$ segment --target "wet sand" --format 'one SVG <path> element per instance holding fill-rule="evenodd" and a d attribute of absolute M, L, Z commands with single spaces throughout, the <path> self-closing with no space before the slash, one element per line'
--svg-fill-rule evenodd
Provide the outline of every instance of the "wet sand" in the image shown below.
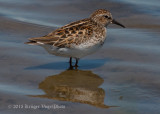
<path fill-rule="evenodd" d="M 138 10 L 138 6 L 123 2 L 103 1 L 99 3 L 97 0 L 93 1 L 87 0 L 85 3 L 77 0 L 73 2 L 59 1 L 31 1 L 21 2 L 17 0 L 7 2 L 0 0 L 1 5 L 0 18 L 0 68 L 0 103 L 0 113 L 11 114 L 21 114 L 23 110 L 25 114 L 32 113 L 67 114 L 74 113 L 78 114 L 82 113 L 87 114 L 91 113 L 96 114 L 107 114 L 141 114 L 160 113 L 159 105 L 160 99 L 160 49 L 160 32 L 160 17 Z M 42 36 L 63 25 L 76 20 L 88 17 L 94 10 L 100 8 L 106 8 L 110 10 L 115 18 L 126 26 L 126 29 L 120 28 L 114 25 L 110 25 L 108 28 L 107 39 L 102 49 L 101 49 L 96 53 L 81 59 L 78 70 L 68 70 L 68 59 L 51 55 L 48 54 L 42 47 L 36 46 L 30 46 L 23 43 L 30 37 Z M 50 106 L 50 108 L 43 108 L 43 104 Z M 59 108 L 55 108 L 54 106 L 59 106 Z"/>

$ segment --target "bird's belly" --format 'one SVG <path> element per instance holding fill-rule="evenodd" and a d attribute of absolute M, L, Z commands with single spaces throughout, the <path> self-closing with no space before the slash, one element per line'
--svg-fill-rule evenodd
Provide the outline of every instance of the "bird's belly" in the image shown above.
<path fill-rule="evenodd" d="M 75 54 L 78 58 L 82 58 L 83 57 L 91 54 L 95 52 L 103 46 L 103 42 L 98 42 L 100 43 L 86 43 L 76 46 L 75 47 L 75 53 L 77 54 Z"/>
<path fill-rule="evenodd" d="M 58 48 L 53 46 L 47 45 L 43 46 L 49 53 L 57 56 L 70 57 L 77 58 L 81 58 L 85 56 L 89 55 L 95 52 L 100 48 L 101 48 L 104 42 L 101 42 L 97 43 L 85 43 L 78 45 L 73 45 L 72 48 Z"/>

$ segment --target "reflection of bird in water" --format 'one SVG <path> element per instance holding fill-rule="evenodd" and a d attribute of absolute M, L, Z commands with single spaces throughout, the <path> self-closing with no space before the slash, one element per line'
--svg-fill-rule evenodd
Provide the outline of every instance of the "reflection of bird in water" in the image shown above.
<path fill-rule="evenodd" d="M 74 70 L 67 70 L 57 75 L 49 76 L 43 81 L 39 84 L 39 88 L 43 90 L 46 94 L 44 95 L 30 95 L 33 97 L 38 97 L 52 99 L 56 100 L 65 101 L 77 102 L 87 104 L 98 107 L 104 108 L 108 108 L 110 107 L 104 104 L 105 92 L 102 88 L 97 88 L 103 83 L 103 79 L 98 76 L 99 75 L 94 74 L 90 71 Z"/>

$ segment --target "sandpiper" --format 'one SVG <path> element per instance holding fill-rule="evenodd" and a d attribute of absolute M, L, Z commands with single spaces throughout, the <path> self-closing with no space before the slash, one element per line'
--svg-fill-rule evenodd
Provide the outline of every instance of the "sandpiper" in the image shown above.
<path fill-rule="evenodd" d="M 111 13 L 107 10 L 103 9 L 99 9 L 94 12 L 93 12 L 89 18 L 84 19 L 74 22 L 73 22 L 55 30 L 47 35 L 41 37 L 31 38 L 28 40 L 30 41 L 25 43 L 27 44 L 34 45 L 38 45 L 44 47 L 49 53 L 57 56 L 61 56 L 70 58 L 69 62 L 70 64 L 71 67 L 72 65 L 72 58 L 75 58 L 76 60 L 75 67 L 78 67 L 78 60 L 83 57 L 93 53 L 97 51 L 103 45 L 106 38 L 107 29 L 106 28 L 110 23 L 119 25 L 120 26 L 124 28 L 126 27 L 113 19 Z"/>

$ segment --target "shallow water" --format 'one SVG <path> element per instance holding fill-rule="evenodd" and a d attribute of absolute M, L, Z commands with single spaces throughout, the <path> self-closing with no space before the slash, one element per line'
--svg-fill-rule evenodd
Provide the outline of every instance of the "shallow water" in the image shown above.
<path fill-rule="evenodd" d="M 110 0 L 109 1 L 105 0 L 101 2 L 97 0 L 93 1 L 88 0 L 84 2 L 78 0 L 74 1 L 56 1 L 46 0 L 45 2 L 41 0 L 29 0 L 25 1 L 19 0 L 0 0 L 0 52 L 0 93 L 0 112 L 6 114 L 21 114 L 25 109 L 26 113 L 57 113 L 66 114 L 75 113 L 77 114 L 82 113 L 87 114 L 91 113 L 96 114 L 100 113 L 104 114 L 108 113 L 113 114 L 141 114 L 160 113 L 159 105 L 160 99 L 160 38 L 159 40 L 160 33 L 159 14 L 156 12 L 159 11 L 158 6 L 159 1 L 150 2 L 136 1 L 135 2 L 122 0 L 118 2 Z M 126 29 L 120 28 L 114 25 L 110 25 L 108 28 L 107 39 L 102 49 L 101 49 L 96 53 L 80 60 L 79 67 L 77 70 L 68 70 L 68 59 L 51 55 L 48 54 L 42 47 L 25 45 L 27 38 L 45 35 L 60 26 L 76 20 L 88 17 L 94 10 L 101 8 L 106 8 L 113 12 L 113 16 L 127 27 Z M 52 108 L 45 108 L 41 106 L 45 104 Z M 58 104 L 59 108 L 51 107 Z"/>

